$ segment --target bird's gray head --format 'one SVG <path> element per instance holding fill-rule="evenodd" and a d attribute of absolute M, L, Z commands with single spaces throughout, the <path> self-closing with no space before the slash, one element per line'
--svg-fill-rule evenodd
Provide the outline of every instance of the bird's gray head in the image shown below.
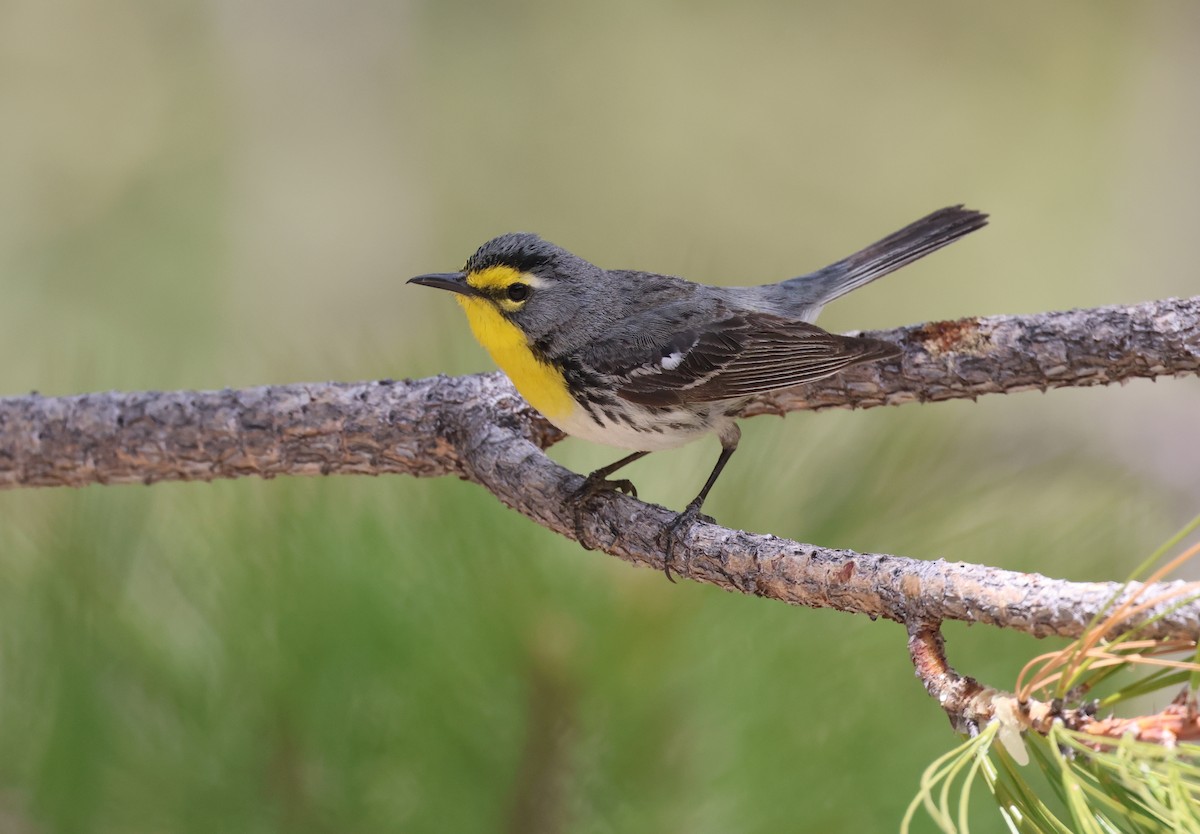
<path fill-rule="evenodd" d="M 508 233 L 485 243 L 467 261 L 462 272 L 424 275 L 413 278 L 410 282 L 457 292 L 477 335 L 483 340 L 480 330 L 490 316 L 497 315 L 519 328 L 535 348 L 547 353 L 556 353 L 568 346 L 565 340 L 589 339 L 594 335 L 583 323 L 606 324 L 607 316 L 596 314 L 605 309 L 603 270 L 532 233 Z M 592 315 L 580 317 L 580 310 L 592 310 Z"/>

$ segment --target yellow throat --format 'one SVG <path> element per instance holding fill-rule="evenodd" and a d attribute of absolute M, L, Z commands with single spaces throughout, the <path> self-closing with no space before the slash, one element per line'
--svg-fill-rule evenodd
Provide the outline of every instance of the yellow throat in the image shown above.
<path fill-rule="evenodd" d="M 569 391 L 562 373 L 555 367 L 539 360 L 532 351 L 527 338 L 522 331 L 502 315 L 493 302 L 484 298 L 456 294 L 456 299 L 465 311 L 474 336 L 513 383 L 522 396 L 536 409 L 551 421 L 565 418 L 574 411 L 576 404 Z M 493 267 L 468 276 L 467 281 L 471 286 L 482 289 L 505 288 L 516 281 L 529 279 L 510 267 Z"/>

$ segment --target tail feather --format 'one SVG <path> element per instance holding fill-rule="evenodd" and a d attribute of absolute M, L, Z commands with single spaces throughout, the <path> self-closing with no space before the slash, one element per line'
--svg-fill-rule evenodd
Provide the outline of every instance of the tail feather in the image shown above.
<path fill-rule="evenodd" d="M 848 257 L 814 273 L 785 281 L 782 285 L 794 294 L 799 292 L 806 302 L 818 308 L 862 286 L 925 256 L 986 225 L 988 216 L 984 213 L 956 205 L 938 210 Z"/>

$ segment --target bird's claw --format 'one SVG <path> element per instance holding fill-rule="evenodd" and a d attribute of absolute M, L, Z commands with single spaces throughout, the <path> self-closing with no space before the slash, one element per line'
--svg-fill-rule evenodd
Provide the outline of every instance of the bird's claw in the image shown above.
<path fill-rule="evenodd" d="M 633 483 L 627 479 L 619 479 L 617 480 L 609 480 L 605 482 L 610 485 L 611 490 L 619 492 L 634 498 L 638 497 L 637 489 Z"/>
<path fill-rule="evenodd" d="M 635 486 L 629 479 L 620 479 L 610 480 L 601 476 L 597 478 L 594 473 L 586 478 L 583 484 L 568 498 L 572 505 L 574 528 L 577 541 L 584 549 L 591 550 L 592 546 L 586 541 L 583 523 L 583 512 L 588 502 L 597 495 L 608 492 L 617 492 L 636 498 L 638 494 Z"/>

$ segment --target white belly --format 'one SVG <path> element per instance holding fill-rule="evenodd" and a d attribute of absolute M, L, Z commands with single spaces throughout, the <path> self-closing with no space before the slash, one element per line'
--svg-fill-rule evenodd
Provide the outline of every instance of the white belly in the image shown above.
<path fill-rule="evenodd" d="M 678 409 L 661 410 L 652 414 L 641 409 L 634 410 L 632 417 L 634 425 L 622 418 L 612 419 L 598 408 L 595 414 L 600 422 L 581 406 L 577 404 L 568 416 L 549 420 L 557 427 L 570 436 L 631 451 L 659 451 L 678 447 L 711 433 L 718 431 L 720 427 L 697 417 L 694 413 Z M 655 431 L 649 426 L 658 426 L 661 431 Z"/>

